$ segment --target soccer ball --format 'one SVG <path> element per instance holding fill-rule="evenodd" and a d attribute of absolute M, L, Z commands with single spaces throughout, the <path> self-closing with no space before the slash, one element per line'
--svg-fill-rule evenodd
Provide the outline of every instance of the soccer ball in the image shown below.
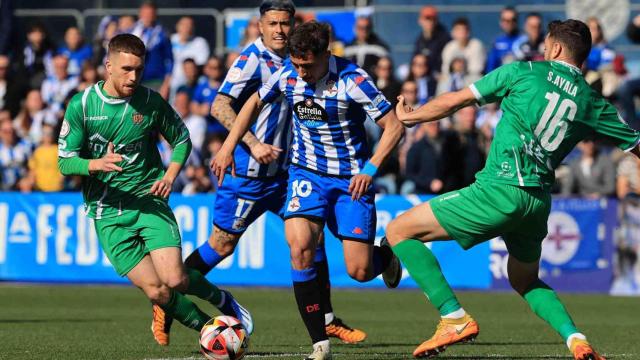
<path fill-rule="evenodd" d="M 228 316 L 218 316 L 208 321 L 201 330 L 200 337 L 200 351 L 208 360 L 238 360 L 243 358 L 249 346 L 249 337 L 245 328 L 241 322 L 234 317 Z"/>

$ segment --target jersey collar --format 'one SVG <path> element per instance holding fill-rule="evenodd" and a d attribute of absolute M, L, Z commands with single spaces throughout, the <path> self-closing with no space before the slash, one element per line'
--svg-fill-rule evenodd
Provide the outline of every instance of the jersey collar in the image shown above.
<path fill-rule="evenodd" d="M 97 94 L 105 103 L 112 104 L 121 104 L 129 100 L 130 98 L 131 97 L 121 98 L 113 98 L 106 96 L 108 95 L 103 94 L 102 86 L 104 85 L 104 81 L 99 81 L 94 85 L 94 89 Z"/>
<path fill-rule="evenodd" d="M 554 63 L 562 64 L 562 65 L 566 66 L 575 71 L 579 73 L 581 73 L 581 70 L 577 67 L 574 65 L 573 65 L 561 60 L 553 60 Z"/>
<path fill-rule="evenodd" d="M 274 61 L 282 62 L 282 57 L 278 55 L 266 47 L 263 42 L 261 37 L 258 37 L 258 39 L 256 39 L 254 43 L 257 48 L 258 48 L 260 52 L 267 52 L 271 56 Z"/>

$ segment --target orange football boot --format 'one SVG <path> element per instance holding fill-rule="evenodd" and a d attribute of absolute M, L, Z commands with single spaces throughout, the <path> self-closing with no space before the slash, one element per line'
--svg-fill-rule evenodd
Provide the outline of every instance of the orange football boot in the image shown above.
<path fill-rule="evenodd" d="M 361 330 L 352 328 L 344 324 L 342 320 L 336 317 L 330 324 L 325 326 L 326 335 L 330 337 L 335 337 L 339 339 L 344 343 L 353 344 L 361 342 L 365 340 L 367 336 L 367 334 Z"/>
<path fill-rule="evenodd" d="M 436 356 L 443 351 L 449 346 L 459 343 L 469 342 L 474 340 L 479 333 L 479 327 L 476 321 L 470 315 L 466 314 L 465 316 L 459 319 L 451 319 L 441 318 L 434 335 L 428 340 L 419 345 L 413 352 L 413 356 L 417 358 L 431 358 Z"/>
<path fill-rule="evenodd" d="M 153 305 L 153 318 L 151 326 L 151 330 L 155 340 L 159 345 L 164 346 L 169 346 L 169 332 L 172 320 L 172 318 L 167 318 L 165 312 L 161 307 L 157 305 Z"/>
<path fill-rule="evenodd" d="M 599 355 L 591 346 L 586 340 L 575 338 L 573 338 L 570 345 L 570 349 L 573 355 L 575 360 L 606 360 L 604 357 Z"/>

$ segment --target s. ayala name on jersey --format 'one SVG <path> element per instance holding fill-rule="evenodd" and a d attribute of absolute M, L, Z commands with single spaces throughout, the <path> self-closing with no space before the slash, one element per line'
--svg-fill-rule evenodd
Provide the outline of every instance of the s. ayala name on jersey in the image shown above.
<path fill-rule="evenodd" d="M 303 101 L 300 101 L 294 104 L 294 111 L 298 119 L 306 125 L 312 127 L 319 126 L 328 121 L 328 115 L 325 109 L 316 103 L 314 101 L 312 98 L 308 98 Z"/>

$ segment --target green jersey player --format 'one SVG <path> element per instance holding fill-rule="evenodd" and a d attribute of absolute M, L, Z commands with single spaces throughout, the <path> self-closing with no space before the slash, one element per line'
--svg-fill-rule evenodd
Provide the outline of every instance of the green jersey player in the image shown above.
<path fill-rule="evenodd" d="M 612 105 L 607 102 L 586 83 L 579 68 L 589 53 L 592 44 L 588 26 L 577 20 L 551 21 L 545 41 L 545 62 L 518 62 L 500 67 L 472 85 L 458 92 L 443 94 L 413 113 L 405 111 L 402 97 L 397 107 L 398 118 L 406 125 L 438 120 L 465 106 L 501 101 L 503 116 L 497 127 L 485 168 L 477 174 L 475 183 L 466 188 L 439 196 L 410 210 L 390 223 L 386 232 L 390 244 L 413 278 L 440 312 L 442 319 L 434 335 L 415 349 L 414 357 L 433 357 L 450 345 L 474 339 L 479 333 L 478 325 L 462 308 L 443 276 L 436 258 L 423 243 L 454 238 L 465 249 L 497 236 L 502 236 L 509 251 L 508 276 L 512 287 L 521 295 L 534 311 L 561 335 L 577 360 L 601 359 L 578 330 L 555 292 L 538 278 L 541 243 L 547 233 L 547 221 L 551 206 L 550 186 L 554 183 L 554 170 L 577 143 L 586 137 L 594 134 L 611 139 L 619 148 L 638 154 L 639 133 L 629 128 Z"/>
<path fill-rule="evenodd" d="M 209 317 L 183 294 L 191 294 L 207 300 L 226 314 L 240 318 L 250 332 L 252 327 L 250 315 L 226 292 L 209 283 L 199 272 L 186 270 L 182 262 L 180 235 L 176 221 L 167 201 L 173 182 L 191 151 L 191 144 L 188 130 L 178 115 L 156 92 L 138 85 L 144 67 L 145 45 L 135 35 L 123 34 L 115 37 L 109 43 L 106 67 L 109 79 L 97 83 L 73 97 L 66 111 L 59 139 L 59 168 L 64 175 L 84 175 L 82 189 L 87 215 L 95 220 L 95 226 L 101 246 L 119 275 L 128 277 L 130 281 L 141 289 L 149 299 L 188 327 L 200 330 Z M 174 148 L 169 168 L 164 170 L 155 141 L 155 132 L 162 135 Z"/>

